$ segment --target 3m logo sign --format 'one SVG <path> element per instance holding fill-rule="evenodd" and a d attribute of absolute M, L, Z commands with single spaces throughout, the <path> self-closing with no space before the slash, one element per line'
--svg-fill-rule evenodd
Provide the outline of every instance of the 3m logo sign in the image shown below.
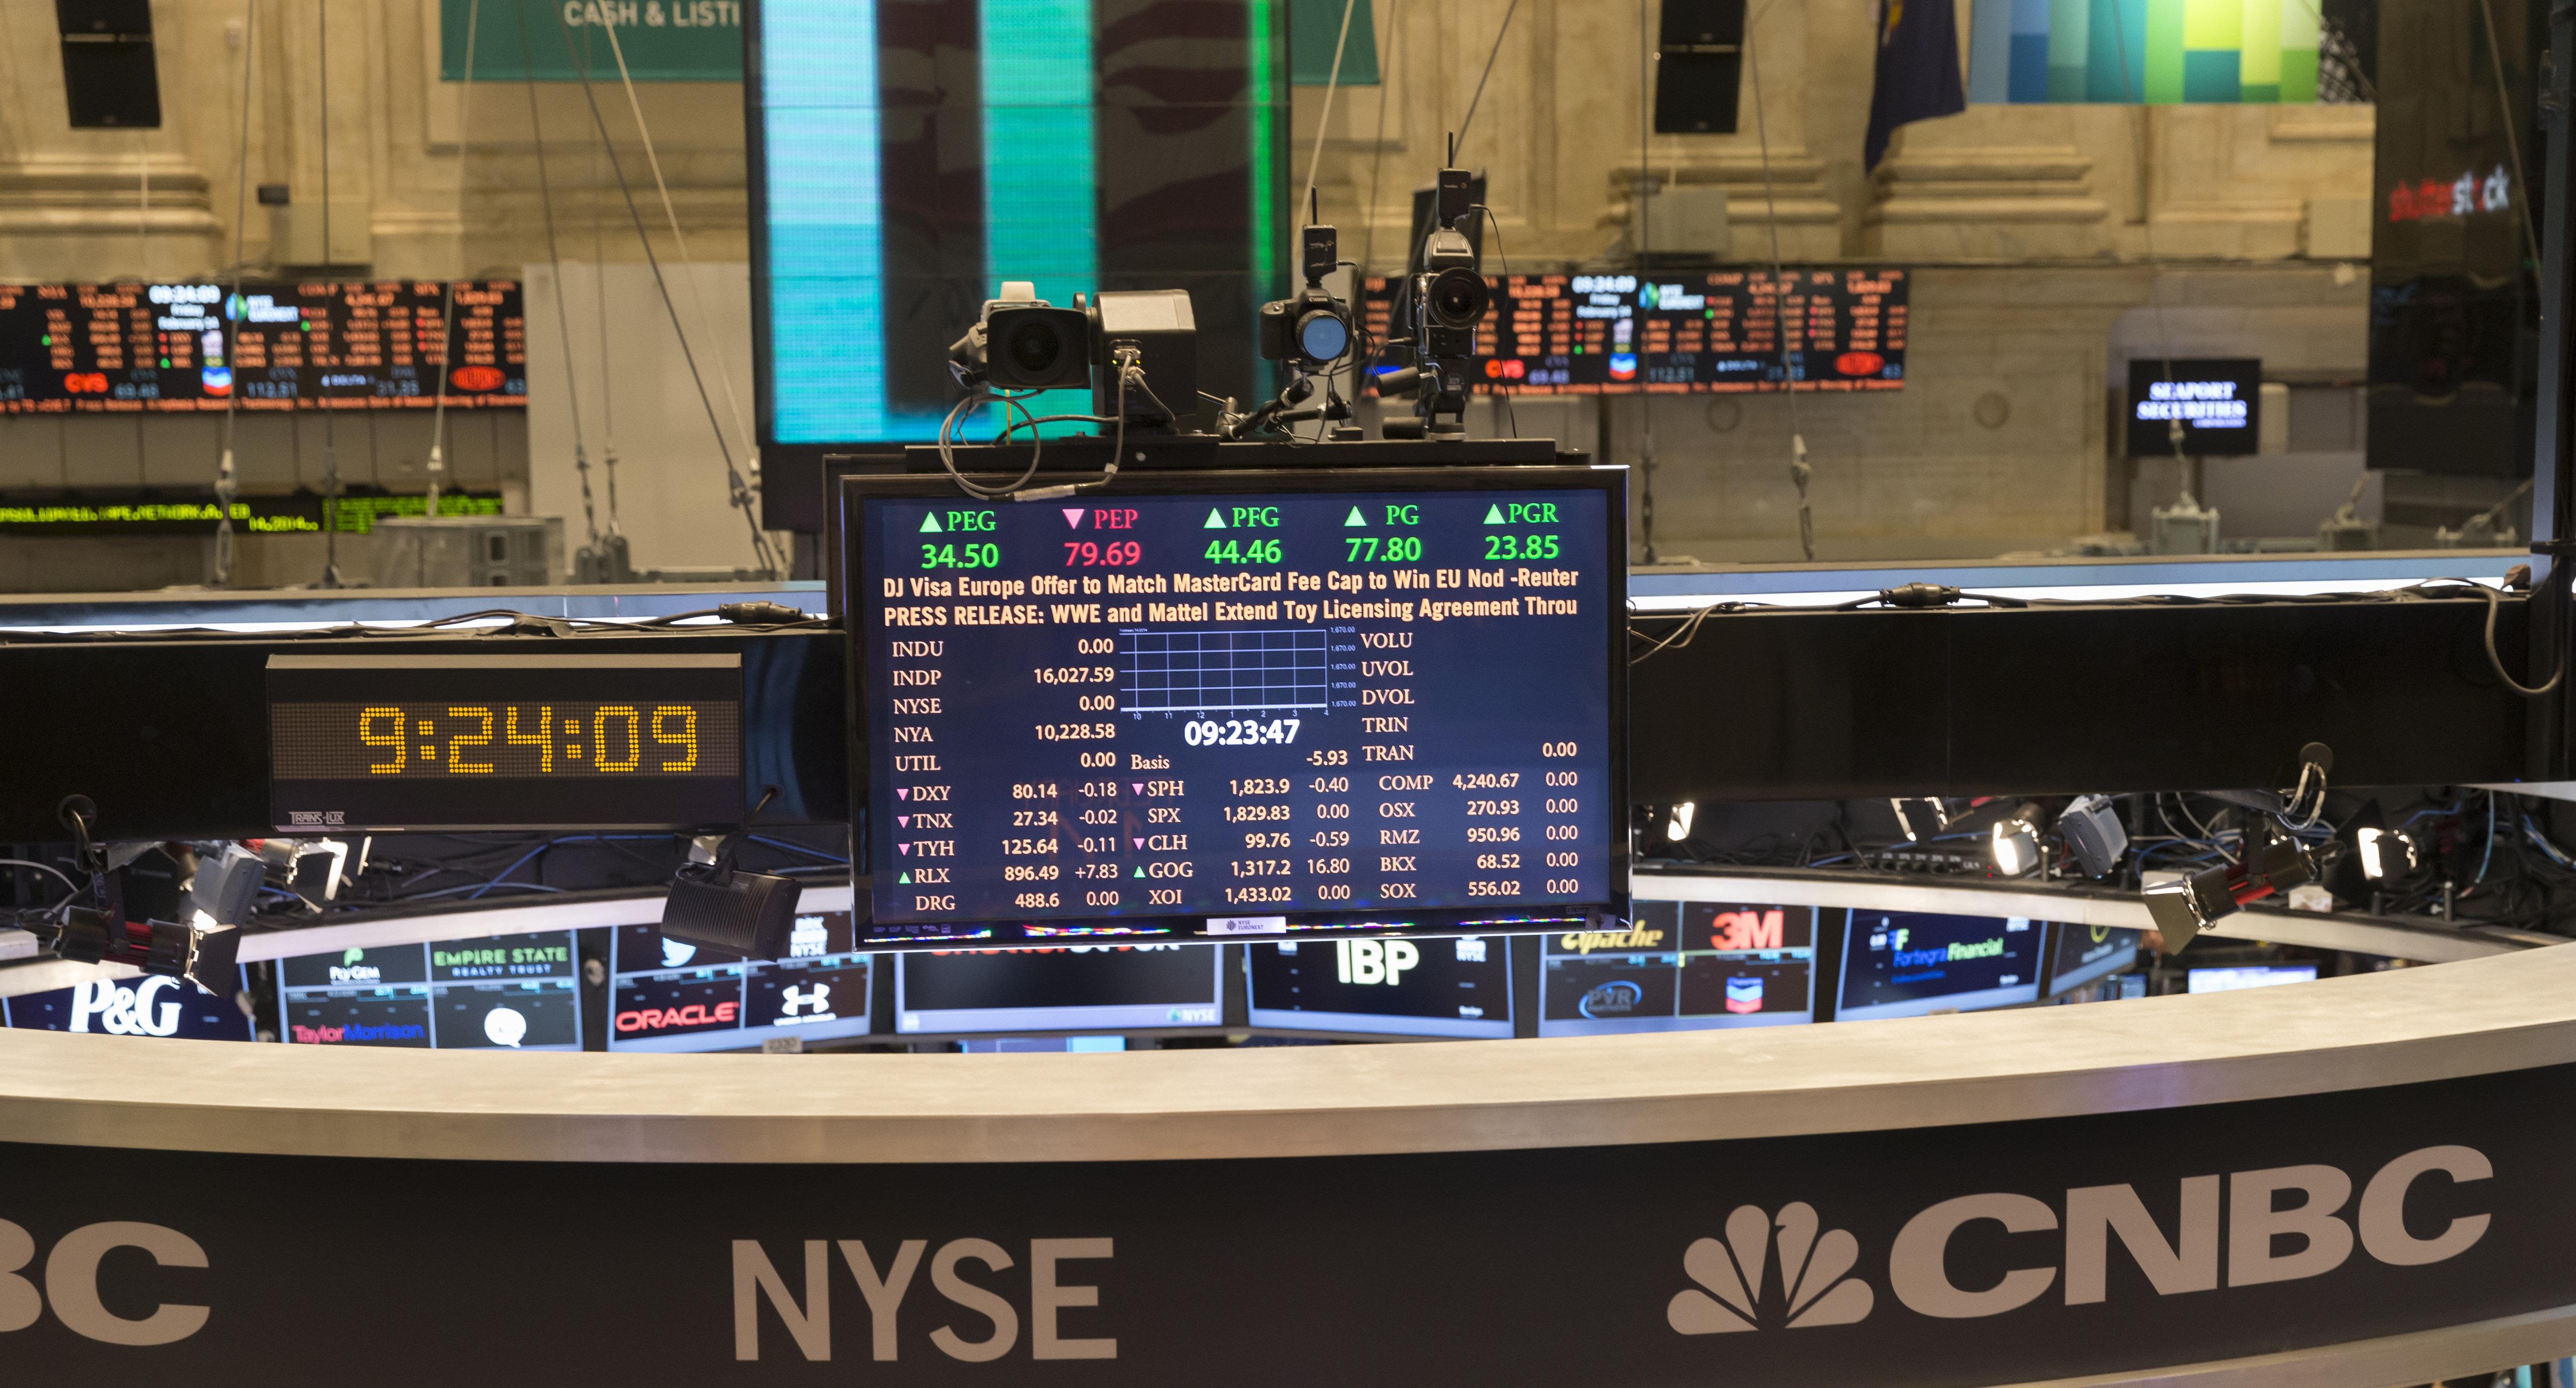
<path fill-rule="evenodd" d="M 1875 1297 L 1870 1285 L 1846 1275 L 1858 1261 L 1859 1243 L 1848 1230 L 1818 1232 L 1819 1218 L 1811 1206 L 1795 1201 L 1781 1208 L 1776 1223 L 1757 1206 L 1740 1206 L 1726 1219 L 1726 1240 L 1702 1237 L 1687 1248 L 1682 1266 L 1697 1288 L 1680 1291 L 1667 1306 L 1667 1318 L 1674 1330 L 1687 1336 L 1757 1330 L 1765 1318 L 1759 1312 L 1771 1252 L 1775 1249 L 1786 1306 L 1776 1318 L 1792 1328 L 1856 1323 L 1872 1313 Z"/>

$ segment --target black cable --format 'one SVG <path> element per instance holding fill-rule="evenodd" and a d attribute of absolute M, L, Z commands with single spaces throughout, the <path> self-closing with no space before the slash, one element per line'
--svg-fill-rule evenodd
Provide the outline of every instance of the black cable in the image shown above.
<path fill-rule="evenodd" d="M 2501 606 L 2501 596 L 2495 589 L 2463 579 L 2442 578 L 2426 582 L 2459 584 L 2483 598 L 2488 608 L 2484 631 L 2484 650 L 2493 671 L 2506 688 L 2526 698 L 2536 698 L 2547 694 L 2558 686 L 2566 674 L 2566 654 L 2562 649 L 2557 667 L 2547 681 L 2535 688 L 2522 686 L 2506 671 L 2499 654 L 2496 638 L 2496 628 Z"/>
<path fill-rule="evenodd" d="M 1505 296 L 1508 300 L 1508 283 L 1510 276 L 1507 251 L 1504 245 L 1499 220 L 1488 205 L 1477 204 L 1470 208 L 1471 212 L 1482 212 L 1497 241 L 1497 253 L 1501 266 L 1505 287 Z M 1502 399 L 1512 438 L 1518 440 L 1516 413 L 1512 404 L 1512 391 L 1498 388 L 1496 392 Z M 1505 22 L 1508 27 L 1509 18 L 1508 13 Z"/>

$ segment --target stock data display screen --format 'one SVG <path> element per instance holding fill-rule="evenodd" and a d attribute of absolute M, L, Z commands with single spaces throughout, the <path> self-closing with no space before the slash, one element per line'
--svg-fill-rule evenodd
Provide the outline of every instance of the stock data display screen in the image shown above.
<path fill-rule="evenodd" d="M 829 912 L 795 917 L 785 959 L 751 962 L 727 952 L 666 938 L 655 925 L 620 926 L 613 934 L 610 1050 L 694 1052 L 753 1048 L 767 1038 L 793 1034 L 809 1041 L 866 1035 L 869 1030 L 873 956 L 856 950 L 851 912 Z"/>
<path fill-rule="evenodd" d="M 1910 275 L 1903 269 L 1801 268 L 1771 270 L 1488 276 L 1496 305 L 1479 331 L 1471 382 L 1475 390 L 1525 394 L 1707 393 L 1797 390 L 1894 390 L 1903 386 Z M 1391 330 L 1399 281 L 1367 279 L 1363 309 L 1368 329 L 1383 341 Z"/>
<path fill-rule="evenodd" d="M 1846 935 L 1837 1021 L 1923 1015 L 1940 1011 L 1965 1011 L 2034 1002 L 2039 997 L 2041 928 L 2031 919 L 1852 910 Z"/>
<path fill-rule="evenodd" d="M 1506 937 L 1451 937 L 1419 939 L 1350 939 L 1248 944 L 1249 1022 L 1259 1028 L 1434 1037 L 1504 1039 L 1513 1035 Z"/>
<path fill-rule="evenodd" d="M 1216 946 L 1169 943 L 966 951 L 908 952 L 896 958 L 897 1031 L 908 1035 L 1031 1030 L 1129 1030 L 1214 1027 L 1221 1023 L 1221 950 Z"/>
<path fill-rule="evenodd" d="M 269 410 L 433 408 L 444 394 L 448 408 L 525 407 L 527 392 L 522 291 L 515 281 L 455 282 L 451 335 L 446 282 L 402 281 L 213 284 L 0 284 L 0 413 L 190 412 L 238 407 Z"/>
<path fill-rule="evenodd" d="M 252 1022 L 229 993 L 218 995 L 199 988 L 192 981 L 164 976 L 150 976 L 135 979 L 86 981 L 67 988 L 0 999 L 0 1022 L 11 1027 L 95 1034 L 238 1041 L 253 1040 Z"/>
<path fill-rule="evenodd" d="M 739 655 L 602 656 L 429 656 L 271 657 L 268 667 L 273 821 L 279 831 L 525 827 L 693 827 L 732 823 L 742 814 Z"/>
<path fill-rule="evenodd" d="M 1453 926 L 1570 920 L 1614 898 L 1614 646 L 1623 577 L 1615 499 L 1593 472 L 1586 487 L 1119 496 L 1039 506 L 880 498 L 865 501 L 852 610 L 868 760 L 876 924 L 1181 917 L 1190 931 L 1241 936 L 1303 928 L 1315 913 L 1400 926 L 1438 912 Z"/>
<path fill-rule="evenodd" d="M 2051 995 L 2089 984 L 2130 967 L 2136 961 L 2142 932 L 2134 929 L 2071 923 L 2056 924 L 2047 991 Z"/>
<path fill-rule="evenodd" d="M 1540 1036 L 1588 1035 L 1795 1024 L 1812 1021 L 1815 909 L 1803 906 L 1638 900 L 1626 929 L 1576 930 L 1542 937 Z"/>
<path fill-rule="evenodd" d="M 462 940 L 350 949 L 286 958 L 278 964 L 282 1039 L 290 1043 L 459 1049 L 581 1050 L 577 964 L 570 930 Z"/>

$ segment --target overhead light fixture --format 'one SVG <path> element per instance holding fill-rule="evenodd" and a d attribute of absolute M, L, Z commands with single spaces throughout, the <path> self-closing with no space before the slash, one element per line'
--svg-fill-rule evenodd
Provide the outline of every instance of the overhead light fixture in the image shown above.
<path fill-rule="evenodd" d="M 2218 865 L 2171 885 L 2143 893 L 2143 900 L 2164 939 L 2164 951 L 2176 954 L 2215 922 L 2233 914 L 2254 900 L 2293 888 L 2315 878 L 2315 862 L 2297 839 L 2278 833 L 2268 819 L 2256 819 L 2246 830 L 2241 860 Z"/>
<path fill-rule="evenodd" d="M 2128 837 L 2108 796 L 2090 793 L 2073 799 L 2059 815 L 2056 827 L 2069 853 L 2088 877 L 2099 879 L 2110 875 L 2119 868 L 2128 847 Z"/>
<path fill-rule="evenodd" d="M 1993 860 L 1997 872 L 2005 876 L 2021 876 L 2031 871 L 2039 865 L 2038 831 L 2029 816 L 2029 806 L 1992 825 L 1991 834 Z"/>

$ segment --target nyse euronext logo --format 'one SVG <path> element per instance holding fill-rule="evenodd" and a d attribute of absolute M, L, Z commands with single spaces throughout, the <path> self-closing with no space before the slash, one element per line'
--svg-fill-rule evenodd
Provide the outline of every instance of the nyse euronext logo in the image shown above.
<path fill-rule="evenodd" d="M 1908 1312 L 1944 1319 L 1982 1318 L 2019 1309 L 2057 1291 L 2067 1306 L 2105 1302 L 2115 1243 L 2159 1297 L 2320 1277 L 2347 1265 L 2356 1252 L 2389 1267 L 2426 1267 L 2455 1258 L 2478 1243 L 2493 1223 L 2492 1212 L 2438 1218 L 2426 1207 L 2409 1223 L 2407 1201 L 2420 1182 L 2473 1183 L 2492 1177 L 2492 1162 L 2474 1147 L 2447 1145 L 2416 1149 L 2387 1162 L 2361 1182 L 2335 1165 L 2313 1164 L 2183 1177 L 2153 1205 L 2133 1184 L 2068 1188 L 2058 1204 L 2022 1193 L 1990 1192 L 1945 1199 L 1910 1216 L 1887 1249 L 1885 1287 Z M 1724 1239 L 1699 1237 L 1684 1250 L 1682 1270 L 1692 1284 L 1670 1298 L 1666 1320 L 1685 1336 L 1855 1324 L 1876 1310 L 1877 1291 L 1857 1273 L 1863 1245 L 1845 1229 L 1823 1230 L 1816 1209 L 1795 1201 L 1771 1215 L 1751 1204 L 1734 1209 L 1724 1224 Z M 1950 1281 L 1947 1252 L 1960 1230 L 1990 1222 L 2013 1234 L 2059 1233 L 2054 1260 L 2013 1268 L 1990 1286 L 1963 1288 Z M 2460 1195 L 2422 1201 L 2453 1208 Z"/>

